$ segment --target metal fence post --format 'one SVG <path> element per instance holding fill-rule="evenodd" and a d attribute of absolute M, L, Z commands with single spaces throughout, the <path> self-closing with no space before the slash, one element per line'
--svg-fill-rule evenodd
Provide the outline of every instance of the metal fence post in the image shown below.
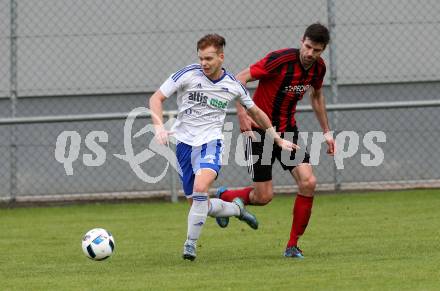
<path fill-rule="evenodd" d="M 11 117 L 16 118 L 17 87 L 17 0 L 10 0 L 10 68 L 9 66 L 10 74 L 10 88 L 9 93 L 11 104 Z M 16 199 L 17 191 L 17 149 L 15 131 L 16 127 L 13 123 L 10 127 L 10 201 L 12 202 Z"/>
<path fill-rule="evenodd" d="M 177 184 L 178 180 L 177 173 L 174 169 L 173 167 L 169 167 L 170 173 L 170 182 L 171 202 L 176 203 L 178 202 L 178 195 Z M 174 112 L 169 112 L 168 115 L 168 120 L 170 120 L 174 118 Z M 176 146 L 172 143 L 170 141 L 170 148 L 174 151 L 176 150 Z"/>
<path fill-rule="evenodd" d="M 338 89 L 337 66 L 337 61 L 336 56 L 337 52 L 336 47 L 336 5 L 335 0 L 327 0 L 328 23 L 330 36 L 329 51 L 330 82 L 332 100 L 331 104 L 338 104 Z M 341 186 L 341 178 L 335 163 L 333 163 L 334 169 L 334 186 L 336 191 L 340 190 Z M 333 125 L 334 135 L 336 139 L 338 131 L 338 113 L 336 110 L 333 114 L 333 117 L 331 121 Z"/>

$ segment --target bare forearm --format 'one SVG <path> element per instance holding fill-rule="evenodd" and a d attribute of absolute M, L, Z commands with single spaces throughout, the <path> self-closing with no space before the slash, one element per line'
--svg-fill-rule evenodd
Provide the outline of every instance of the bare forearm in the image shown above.
<path fill-rule="evenodd" d="M 157 128 L 163 128 L 163 109 L 162 102 L 156 92 L 156 93 L 151 96 L 149 102 L 149 106 L 151 111 L 151 115 L 152 121 L 156 129 Z"/>
<path fill-rule="evenodd" d="M 255 81 L 254 77 L 253 79 L 250 72 L 250 68 L 247 68 L 245 69 L 236 75 L 236 79 L 241 82 L 245 87 L 249 81 L 250 82 Z"/>
<path fill-rule="evenodd" d="M 281 138 L 275 130 L 268 116 L 261 109 L 256 106 L 254 106 L 249 109 L 248 108 L 248 112 L 254 120 L 258 125 L 265 129 L 267 134 L 272 137 L 274 141 L 281 149 L 291 151 L 295 149 L 299 149 L 299 146 L 298 146 L 290 141 Z"/>
<path fill-rule="evenodd" d="M 251 115 L 254 120 L 261 128 L 265 129 L 272 128 L 272 125 L 267 115 L 259 114 L 253 114 Z"/>
<path fill-rule="evenodd" d="M 313 97 L 312 100 L 311 104 L 316 116 L 319 123 L 324 133 L 330 131 L 330 126 L 329 128 L 327 113 L 325 104 L 325 100 L 324 96 L 319 96 L 321 97 Z"/>
<path fill-rule="evenodd" d="M 275 139 L 273 140 L 281 139 L 280 137 L 273 127 L 273 126 L 269 118 L 262 110 L 255 106 L 248 111 L 251 116 L 256 123 L 262 128 L 266 130 L 267 133 Z"/>
<path fill-rule="evenodd" d="M 330 127 L 329 127 L 327 114 L 325 109 L 322 109 L 315 111 L 316 116 L 321 127 L 324 133 L 330 131 Z"/>
<path fill-rule="evenodd" d="M 235 105 L 236 106 L 237 114 L 237 115 L 242 116 L 240 115 L 245 115 L 247 114 L 245 109 L 238 100 Z"/>

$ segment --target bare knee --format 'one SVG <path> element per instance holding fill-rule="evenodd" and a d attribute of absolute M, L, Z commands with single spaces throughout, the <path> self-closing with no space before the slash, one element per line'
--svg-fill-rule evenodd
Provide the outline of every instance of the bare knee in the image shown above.
<path fill-rule="evenodd" d="M 258 200 L 253 202 L 254 205 L 265 205 L 271 202 L 272 200 L 272 196 L 263 196 L 265 197 L 260 197 Z"/>
<path fill-rule="evenodd" d="M 204 168 L 197 171 L 193 185 L 193 192 L 200 193 L 207 193 L 211 184 L 212 184 L 215 179 L 217 175 L 217 173 L 211 169 L 208 169 Z"/>
<path fill-rule="evenodd" d="M 209 188 L 205 185 L 195 184 L 193 188 L 193 192 L 202 193 L 206 193 L 208 189 L 206 188 Z"/>
<path fill-rule="evenodd" d="M 310 176 L 304 179 L 301 179 L 298 184 L 299 190 L 300 193 L 307 196 L 312 196 L 315 190 L 317 181 L 316 177 L 314 175 L 310 175 Z"/>
<path fill-rule="evenodd" d="M 273 192 L 270 188 L 270 190 L 266 190 L 263 192 L 259 192 L 255 191 L 253 197 L 253 199 L 251 199 L 252 204 L 257 205 L 265 205 L 271 202 L 273 197 Z"/>

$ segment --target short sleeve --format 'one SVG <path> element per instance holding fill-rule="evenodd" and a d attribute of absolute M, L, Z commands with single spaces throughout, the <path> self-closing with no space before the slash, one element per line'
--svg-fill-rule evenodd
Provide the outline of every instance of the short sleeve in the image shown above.
<path fill-rule="evenodd" d="M 238 98 L 241 105 L 243 105 L 246 109 L 247 110 L 253 107 L 255 104 L 250 96 L 249 92 L 238 80 L 237 82 L 240 86 L 239 90 L 240 94 Z"/>
<path fill-rule="evenodd" d="M 257 79 L 262 79 L 270 74 L 265 65 L 269 56 L 268 54 L 266 57 L 262 59 L 251 65 L 250 66 L 250 73 L 252 78 Z"/>
<path fill-rule="evenodd" d="M 160 90 L 166 97 L 170 97 L 171 96 L 178 91 L 178 89 L 184 87 L 185 83 L 191 76 L 194 71 L 199 69 L 201 68 L 199 64 L 194 64 L 187 66 L 178 71 L 173 74 L 160 86 Z"/>
<path fill-rule="evenodd" d="M 179 87 L 177 83 L 172 78 L 172 76 L 170 76 L 159 88 L 160 90 L 167 98 L 173 95 L 177 91 Z"/>
<path fill-rule="evenodd" d="M 265 78 L 270 77 L 276 74 L 279 74 L 279 68 L 284 65 L 285 62 L 291 61 L 297 58 L 297 49 L 292 49 L 286 48 L 288 49 L 284 49 L 273 51 L 268 54 L 262 59 L 258 61 L 250 66 L 250 73 L 252 78 L 260 80 Z"/>

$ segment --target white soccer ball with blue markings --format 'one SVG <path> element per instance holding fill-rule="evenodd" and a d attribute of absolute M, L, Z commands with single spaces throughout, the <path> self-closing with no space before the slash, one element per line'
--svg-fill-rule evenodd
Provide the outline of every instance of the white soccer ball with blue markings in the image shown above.
<path fill-rule="evenodd" d="M 82 242 L 82 248 L 85 255 L 90 259 L 99 261 L 104 260 L 111 256 L 114 251 L 115 246 L 115 242 L 113 237 L 111 233 L 106 230 L 102 228 L 95 228 L 88 231 L 84 236 Z"/>

